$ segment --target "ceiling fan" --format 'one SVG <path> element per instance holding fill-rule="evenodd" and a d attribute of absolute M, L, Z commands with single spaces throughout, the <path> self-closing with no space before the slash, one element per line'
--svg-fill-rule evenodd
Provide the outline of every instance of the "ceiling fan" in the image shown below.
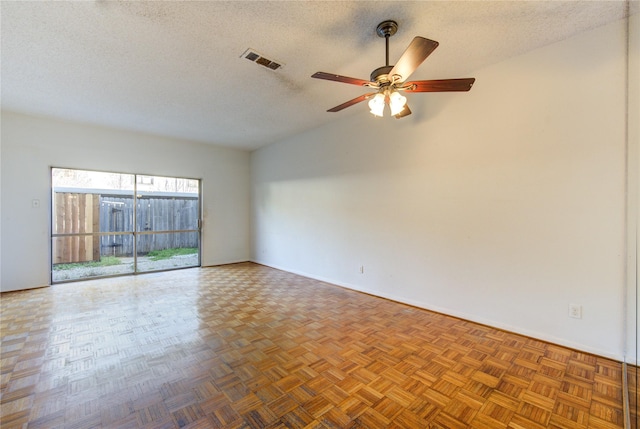
<path fill-rule="evenodd" d="M 438 46 L 438 42 L 418 36 L 414 38 L 395 65 L 389 65 L 389 38 L 397 32 L 398 24 L 390 19 L 380 23 L 376 29 L 377 36 L 385 38 L 386 50 L 386 65 L 375 69 L 370 76 L 370 80 L 359 79 L 323 72 L 314 73 L 311 77 L 356 85 L 370 88 L 376 91 L 367 93 L 327 110 L 327 112 L 337 112 L 368 99 L 371 113 L 377 116 L 383 116 L 385 105 L 389 105 L 391 114 L 397 118 L 405 117 L 411 113 L 404 96 L 399 91 L 414 92 L 432 92 L 469 91 L 476 78 L 406 81 L 417 68 Z"/>

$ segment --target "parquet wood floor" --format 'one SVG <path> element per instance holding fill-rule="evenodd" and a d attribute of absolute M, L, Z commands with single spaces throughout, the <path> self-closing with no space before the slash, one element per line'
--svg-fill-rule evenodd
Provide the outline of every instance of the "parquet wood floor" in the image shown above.
<path fill-rule="evenodd" d="M 640 374 L 637 366 L 629 365 L 627 367 L 627 382 L 629 405 L 630 429 L 640 429 Z"/>
<path fill-rule="evenodd" d="M 1 418 L 2 428 L 289 428 L 500 428 L 523 429 L 550 428 L 619 428 L 623 425 L 621 369 L 620 363 L 435 313 L 399 304 L 251 263 L 185 270 L 67 284 L 27 291 L 6 293 L 1 296 Z"/>

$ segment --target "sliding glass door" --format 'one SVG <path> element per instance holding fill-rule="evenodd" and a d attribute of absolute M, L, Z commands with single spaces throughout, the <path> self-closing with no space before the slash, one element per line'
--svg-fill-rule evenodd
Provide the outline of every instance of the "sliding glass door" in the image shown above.
<path fill-rule="evenodd" d="M 199 266 L 200 262 L 200 181 L 195 179 L 52 168 L 52 221 L 51 233 L 52 283 L 89 278 Z"/>

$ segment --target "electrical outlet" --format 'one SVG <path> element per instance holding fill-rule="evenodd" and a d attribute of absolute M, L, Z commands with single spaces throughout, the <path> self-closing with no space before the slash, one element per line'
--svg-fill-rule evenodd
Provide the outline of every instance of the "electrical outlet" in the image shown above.
<path fill-rule="evenodd" d="M 582 317 L 582 309 L 581 305 L 575 304 L 569 304 L 569 317 L 579 319 L 583 318 Z"/>
<path fill-rule="evenodd" d="M 364 267 L 362 264 L 359 269 L 360 274 L 364 274 Z"/>

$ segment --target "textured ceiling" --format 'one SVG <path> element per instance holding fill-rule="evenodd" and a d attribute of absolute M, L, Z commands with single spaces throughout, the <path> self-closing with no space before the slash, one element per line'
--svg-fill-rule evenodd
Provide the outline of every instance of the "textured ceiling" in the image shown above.
<path fill-rule="evenodd" d="M 363 93 L 359 87 L 309 78 L 316 70 L 367 79 L 372 70 L 384 64 L 384 40 L 376 36 L 375 27 L 381 21 L 394 18 L 400 26 L 397 34 L 390 39 L 391 64 L 399 57 L 414 36 L 419 35 L 438 41 L 441 45 L 410 78 L 417 79 L 473 77 L 473 70 L 624 17 L 627 6 L 624 1 L 492 1 L 346 2 L 310 1 L 210 2 L 163 1 L 0 2 L 1 26 L 1 81 L 2 109 L 55 117 L 240 148 L 253 149 L 348 115 L 369 114 L 364 103 L 334 114 L 325 110 Z M 240 57 L 248 47 L 285 65 L 275 72 Z"/>

